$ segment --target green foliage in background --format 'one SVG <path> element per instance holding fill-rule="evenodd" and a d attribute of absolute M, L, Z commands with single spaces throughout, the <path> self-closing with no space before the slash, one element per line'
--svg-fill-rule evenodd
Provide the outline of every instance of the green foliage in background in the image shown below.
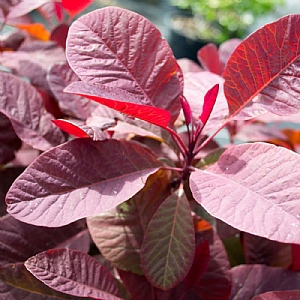
<path fill-rule="evenodd" d="M 284 5 L 284 0 L 209 0 L 211 1 L 203 0 L 170 0 L 171 4 L 181 9 L 189 10 L 195 15 L 201 16 L 202 20 L 208 23 L 214 23 L 218 28 L 219 26 L 220 36 L 216 38 L 222 41 L 232 37 L 238 37 L 243 38 L 246 33 L 249 26 L 254 22 L 257 17 L 264 15 L 273 11 L 280 5 Z"/>

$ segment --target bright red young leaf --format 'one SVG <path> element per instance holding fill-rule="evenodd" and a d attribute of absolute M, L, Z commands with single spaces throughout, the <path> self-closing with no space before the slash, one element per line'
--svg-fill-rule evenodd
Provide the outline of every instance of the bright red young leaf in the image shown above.
<path fill-rule="evenodd" d="M 37 278 L 45 284 L 55 290 L 70 295 L 84 297 L 90 297 L 99 299 L 116 300 L 120 300 L 117 283 L 111 273 L 96 260 L 87 254 L 82 252 L 68 249 L 52 249 L 38 254 L 28 259 L 25 263 L 25 267 Z"/>
<path fill-rule="evenodd" d="M 138 104 L 153 106 L 169 111 L 171 115 L 171 121 L 175 122 L 180 110 L 179 96 L 182 92 L 181 84 L 177 76 L 178 66 L 170 47 L 157 28 L 147 19 L 133 12 L 118 7 L 107 7 L 87 14 L 73 23 L 69 30 L 66 53 L 70 65 L 77 74 L 85 83 L 104 84 L 111 92 L 111 97 L 115 88 L 119 91 L 123 90 L 125 95 L 135 95 L 139 100 Z"/>
<path fill-rule="evenodd" d="M 64 142 L 65 138 L 61 131 L 53 124 L 51 122 L 53 116 L 45 111 L 45 108 L 41 97 L 37 90 L 28 83 L 16 76 L 2 72 L 0 74 L 0 88 L 1 92 L 0 97 L 0 111 L 9 118 L 16 133 L 20 139 L 33 147 L 43 151 L 60 144 Z"/>
<path fill-rule="evenodd" d="M 134 117 L 144 120 L 148 122 L 164 128 L 167 127 L 171 119 L 171 115 L 167 110 L 163 109 L 153 106 L 140 104 L 142 102 L 141 97 L 134 94 L 131 94 L 125 91 L 120 89 L 107 87 L 106 85 L 92 84 L 84 82 L 74 82 L 65 89 L 65 92 L 74 93 L 85 97 L 95 101 L 108 107 L 125 114 Z"/>
<path fill-rule="evenodd" d="M 299 288 L 300 284 L 300 273 L 281 268 L 271 267 L 266 266 L 262 265 L 240 265 L 232 269 L 232 279 L 233 286 L 231 295 L 230 300 L 240 300 L 251 299 L 255 296 L 270 291 L 282 291 L 295 290 Z"/>
<path fill-rule="evenodd" d="M 62 226 L 84 217 L 96 215 L 109 210 L 133 196 L 144 186 L 149 175 L 155 172 L 161 167 L 161 163 L 145 148 L 136 143 L 124 141 L 110 140 L 96 142 L 86 138 L 73 140 L 52 149 L 39 156 L 14 183 L 7 195 L 8 212 L 18 219 L 31 224 L 51 227 Z"/>
<path fill-rule="evenodd" d="M 144 241 L 141 250 L 141 257 L 142 267 L 145 275 L 151 284 L 159 289 L 166 290 L 172 288 L 184 279 L 192 265 L 195 249 L 195 236 L 193 222 L 191 214 L 191 210 L 188 202 L 181 189 L 179 189 L 165 200 L 160 206 L 153 216 L 148 226 L 144 237 Z"/>
<path fill-rule="evenodd" d="M 299 300 L 300 298 L 300 290 L 293 290 L 291 291 L 282 291 L 268 292 L 257 296 L 252 299 L 253 300 Z"/>
<path fill-rule="evenodd" d="M 296 113 L 300 110 L 299 93 L 300 93 L 299 84 L 299 62 L 300 50 L 299 46 L 300 36 L 299 25 L 300 27 L 300 14 L 286 16 L 273 23 L 266 25 L 252 34 L 239 45 L 230 58 L 225 69 L 224 74 L 225 81 L 224 90 L 229 106 L 230 114 L 234 115 L 244 108 L 252 99 L 260 93 L 260 97 L 256 100 L 267 110 L 280 115 L 286 115 Z"/>
<path fill-rule="evenodd" d="M 23 262 L 21 263 L 16 263 L 12 265 L 8 264 L 0 267 L 0 298 L 7 300 L 23 299 L 38 300 L 62 300 L 67 299 L 74 300 L 78 299 L 85 300 L 88 298 L 84 298 L 72 296 L 58 292 L 50 288 L 43 283 L 37 279 L 29 272 L 26 269 Z"/>
<path fill-rule="evenodd" d="M 67 120 L 57 119 L 59 120 L 52 120 L 53 123 L 64 131 L 79 138 L 88 138 L 88 137 L 95 141 L 99 141 L 108 139 L 109 137 L 108 133 L 104 131 L 102 131 L 100 127 L 93 126 L 79 125 L 78 125 Z M 113 123 L 111 123 L 111 126 L 113 126 Z"/>
<path fill-rule="evenodd" d="M 62 4 L 64 8 L 65 9 L 73 16 L 81 12 L 90 5 L 93 1 L 94 0 L 75 0 L 77 1 L 71 0 L 62 0 Z"/>
<path fill-rule="evenodd" d="M 219 53 L 218 49 L 216 45 L 212 43 L 209 43 L 201 48 L 197 53 L 197 57 L 199 61 L 205 70 L 209 71 L 218 75 L 222 75 L 223 71 L 223 66 L 221 62 L 219 57 Z"/>
<path fill-rule="evenodd" d="M 224 152 L 217 163 L 203 171 L 197 170 L 190 175 L 190 184 L 191 190 L 196 201 L 200 204 L 212 215 L 240 230 L 281 242 L 290 243 L 300 243 L 300 212 L 299 201 L 300 173 L 299 169 L 300 161 L 299 155 L 286 149 L 265 143 L 255 143 L 253 144 L 244 144 L 231 147 Z"/>
<path fill-rule="evenodd" d="M 215 84 L 210 90 L 208 90 L 204 97 L 204 102 L 201 115 L 199 117 L 204 127 L 206 124 L 206 123 L 210 116 L 216 101 L 218 94 L 219 88 L 219 84 Z"/>

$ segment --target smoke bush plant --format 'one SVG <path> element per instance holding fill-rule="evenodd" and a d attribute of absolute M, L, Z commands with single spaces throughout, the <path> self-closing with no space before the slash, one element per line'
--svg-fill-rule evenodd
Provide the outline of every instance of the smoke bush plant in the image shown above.
<path fill-rule="evenodd" d="M 247 143 L 220 148 L 213 139 L 222 128 L 228 128 L 232 135 L 239 130 L 239 124 L 253 124 L 253 118 L 269 112 L 284 116 L 299 113 L 299 57 L 300 15 L 290 15 L 260 29 L 241 42 L 230 57 L 235 40 L 218 50 L 211 44 L 199 51 L 199 58 L 206 71 L 186 61 L 176 61 L 169 46 L 153 23 L 137 14 L 117 7 L 108 7 L 89 13 L 71 24 L 66 45 L 67 62 L 54 63 L 47 74 L 48 93 L 57 101 L 60 120 L 47 112 L 36 87 L 20 78 L 19 74 L 1 73 L 1 123 L 10 136 L 0 133 L 9 156 L 2 163 L 10 162 L 21 141 L 43 151 L 22 173 L 9 188 L 6 197 L 8 215 L 2 218 L 0 285 L 1 296 L 11 299 L 29 297 L 33 299 L 72 299 L 83 297 L 98 299 L 250 299 L 264 299 L 277 295 L 284 297 L 299 296 L 299 270 L 300 216 L 299 196 L 300 186 L 299 155 L 293 151 L 264 142 Z M 236 233 L 241 234 L 245 261 L 249 263 L 231 268 L 221 239 L 230 237 L 237 241 Z M 88 232 L 102 255 L 97 260 L 87 253 L 89 247 Z M 55 125 L 75 137 L 67 141 Z M 266 130 L 268 137 L 281 138 L 280 133 Z M 200 217 L 204 210 L 209 213 L 211 224 Z M 87 219 L 87 230 L 84 226 L 83 218 Z M 227 255 L 235 248 L 232 243 Z"/>

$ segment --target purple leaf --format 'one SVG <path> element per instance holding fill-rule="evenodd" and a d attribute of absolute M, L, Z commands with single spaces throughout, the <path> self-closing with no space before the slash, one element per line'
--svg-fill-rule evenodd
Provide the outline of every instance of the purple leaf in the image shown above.
<path fill-rule="evenodd" d="M 262 265 L 240 265 L 232 269 L 233 281 L 233 286 L 231 295 L 230 300 L 240 300 L 251 299 L 255 296 L 270 291 L 280 291 L 295 290 L 299 288 L 300 282 L 300 273 L 288 270 L 281 268 L 270 267 Z"/>
<path fill-rule="evenodd" d="M 31 273 L 27 271 L 23 263 L 16 263 L 14 264 L 8 264 L 0 267 L 0 298 L 7 300 L 25 299 L 36 300 L 49 300 L 72 299 L 74 300 L 79 299 L 85 300 L 82 298 L 67 295 L 56 291 L 50 288 L 34 277 Z"/>
<path fill-rule="evenodd" d="M 170 113 L 166 110 L 156 107 L 148 105 L 141 105 L 141 97 L 134 94 L 132 94 L 120 89 L 107 87 L 106 85 L 92 84 L 87 83 L 83 82 L 74 82 L 65 89 L 65 92 L 74 93 L 88 98 L 106 106 L 115 110 L 133 117 L 135 117 L 164 128 L 167 127 L 171 119 Z"/>
<path fill-rule="evenodd" d="M 100 142 L 94 142 L 89 139 L 75 139 L 48 151 L 39 156 L 14 183 L 7 195 L 8 212 L 16 218 L 28 223 L 53 227 L 65 225 L 78 219 L 99 214 L 109 210 L 133 196 L 144 186 L 149 175 L 155 172 L 161 167 L 161 163 L 147 150 L 138 144 L 124 141 L 109 140 Z"/>
<path fill-rule="evenodd" d="M 201 115 L 199 117 L 203 125 L 204 126 L 205 126 L 210 116 L 216 101 L 219 89 L 219 84 L 215 84 L 211 89 L 207 91 L 204 97 L 204 102 Z"/>
<path fill-rule="evenodd" d="M 1 228 L 0 235 L 1 242 L 0 247 L 0 265 L 19 262 L 23 262 L 30 257 L 40 252 L 54 247 L 59 248 L 66 247 L 87 252 L 89 248 L 90 239 L 89 234 L 84 222 L 79 221 L 66 226 L 58 228 L 49 228 L 33 226 L 19 221 L 8 215 L 0 218 L 0 224 Z"/>
<path fill-rule="evenodd" d="M 67 58 L 71 67 L 83 81 L 89 83 L 104 84 L 112 90 L 116 88 L 134 95 L 140 99 L 140 104 L 158 107 L 170 112 L 172 122 L 175 122 L 180 110 L 179 96 L 183 92 L 177 74 L 178 66 L 170 47 L 159 31 L 150 21 L 135 13 L 121 8 L 113 7 L 107 7 L 89 13 L 75 21 L 70 27 L 67 42 Z"/>
<path fill-rule="evenodd" d="M 192 114 L 190 106 L 187 100 L 182 96 L 181 95 L 180 100 L 181 104 L 185 119 L 186 124 L 189 125 L 191 123 L 192 119 Z"/>
<path fill-rule="evenodd" d="M 281 147 L 263 143 L 255 143 L 253 144 L 245 144 L 231 147 L 223 153 L 218 162 L 204 171 L 197 170 L 190 175 L 190 184 L 191 190 L 196 201 L 200 204 L 212 215 L 240 230 L 281 242 L 290 243 L 300 243 L 300 224 L 299 189 L 300 175 L 298 166 L 300 162 L 299 155 Z"/>
<path fill-rule="evenodd" d="M 244 108 L 252 99 L 260 93 L 259 103 L 267 110 L 279 115 L 286 115 L 296 113 L 300 110 L 299 93 L 300 93 L 299 84 L 299 68 L 300 50 L 299 46 L 300 34 L 298 29 L 300 24 L 300 16 L 296 14 L 286 16 L 257 30 L 243 41 L 236 49 L 230 58 L 224 71 L 224 80 L 225 78 L 224 90 L 229 106 L 230 114 L 234 115 Z"/>
<path fill-rule="evenodd" d="M 144 188 L 136 194 L 133 198 L 114 209 L 95 217 L 91 217 L 87 219 L 87 224 L 94 242 L 104 257 L 119 269 L 125 270 L 129 270 L 135 273 L 142 274 L 142 270 L 140 264 L 140 251 L 142 244 L 145 231 L 152 216 L 159 206 L 170 194 L 169 181 L 170 179 L 166 171 L 160 170 L 149 177 Z"/>
<path fill-rule="evenodd" d="M 193 287 L 197 286 L 204 274 L 207 270 L 209 263 L 210 257 L 209 248 L 209 244 L 207 240 L 205 240 L 197 246 L 195 252 L 194 260 L 191 268 L 185 279 L 185 289 L 187 290 Z"/>
<path fill-rule="evenodd" d="M 210 300 L 225 300 L 229 299 L 231 288 L 231 280 L 230 267 L 226 251 L 222 242 L 216 233 L 211 229 L 206 229 L 196 232 L 196 244 L 200 245 L 199 244 L 206 240 L 209 244 L 210 258 L 207 270 L 203 275 L 201 279 L 196 286 L 193 287 L 193 289 L 201 299 Z"/>
<path fill-rule="evenodd" d="M 57 291 L 70 295 L 84 297 L 91 297 L 100 299 L 115 300 L 120 300 L 117 283 L 114 278 L 106 268 L 102 266 L 99 262 L 90 256 L 82 252 L 68 249 L 53 249 L 38 254 L 28 259 L 25 263 L 25 267 L 37 278 L 45 284 Z"/>
<path fill-rule="evenodd" d="M 97 104 L 83 97 L 76 95 L 64 92 L 64 90 L 67 86 L 73 82 L 79 81 L 78 77 L 69 66 L 66 62 L 58 64 L 58 63 L 53 65 L 48 73 L 47 80 L 48 78 L 49 85 L 58 102 L 60 108 L 62 112 L 70 116 L 72 116 L 82 120 L 86 120 L 94 109 L 96 108 Z"/>
<path fill-rule="evenodd" d="M 268 292 L 257 296 L 252 299 L 253 300 L 299 300 L 300 298 L 300 290 L 294 290 L 292 291 L 282 291 Z"/>
<path fill-rule="evenodd" d="M 287 268 L 291 265 L 292 261 L 292 252 L 291 245 L 289 244 L 273 241 L 246 233 L 243 233 L 242 237 L 243 249 L 246 264 L 262 264 L 270 266 Z"/>
<path fill-rule="evenodd" d="M 20 139 L 33 147 L 44 151 L 65 141 L 65 138 L 61 131 L 51 122 L 52 115 L 46 112 L 42 99 L 36 89 L 26 82 L 16 76 L 4 73 L 0 73 L 0 88 L 1 92 L 0 97 L 0 111 L 9 118 L 16 133 Z"/>
<path fill-rule="evenodd" d="M 14 159 L 15 155 L 14 152 L 20 148 L 21 146 L 21 141 L 16 134 L 14 130 L 10 121 L 4 114 L 0 113 L 0 165 L 8 162 Z"/>
<path fill-rule="evenodd" d="M 195 250 L 194 229 L 189 203 L 183 194 L 181 188 L 165 200 L 160 206 L 153 216 L 148 226 L 145 234 L 141 252 L 141 257 L 142 267 L 145 275 L 151 284 L 159 289 L 166 290 L 172 288 L 184 279 L 192 265 Z"/>

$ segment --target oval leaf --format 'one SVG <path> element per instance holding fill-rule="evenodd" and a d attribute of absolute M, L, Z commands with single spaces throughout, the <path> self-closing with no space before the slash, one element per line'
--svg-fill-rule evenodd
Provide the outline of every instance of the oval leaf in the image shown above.
<path fill-rule="evenodd" d="M 118 296 L 118 287 L 114 278 L 106 268 L 102 266 L 99 262 L 87 254 L 78 251 L 67 249 L 53 249 L 38 254 L 28 259 L 25 263 L 25 267 L 37 278 L 45 284 L 55 290 L 70 295 L 85 297 L 91 297 L 99 299 L 116 300 L 121 300 Z"/>
<path fill-rule="evenodd" d="M 141 250 L 141 259 L 142 265 L 145 275 L 152 285 L 163 290 L 170 289 L 183 280 L 191 268 L 193 261 L 195 249 L 195 233 L 189 203 L 183 194 L 181 188 L 177 192 L 167 198 L 160 206 L 149 223 L 144 237 L 144 241 Z"/>
<path fill-rule="evenodd" d="M 45 109 L 42 98 L 35 88 L 28 83 L 16 76 L 1 72 L 0 75 L 0 111 L 9 118 L 16 133 L 22 141 L 23 141 L 37 149 L 44 151 L 65 141 L 65 138 L 63 134 L 50 120 L 54 117 L 45 111 Z"/>
<path fill-rule="evenodd" d="M 300 211 L 299 200 L 300 184 L 299 155 L 281 147 L 263 143 L 245 144 L 231 147 L 223 153 L 218 162 L 205 171 L 197 170 L 190 175 L 190 186 L 195 200 L 199 203 L 212 215 L 240 230 L 271 239 L 286 243 L 300 243 Z"/>
<path fill-rule="evenodd" d="M 148 176 L 156 171 L 161 167 L 161 163 L 148 151 L 138 144 L 124 141 L 109 140 L 98 142 L 83 138 L 73 140 L 40 155 L 13 184 L 7 195 L 8 212 L 16 218 L 28 223 L 53 227 L 65 225 L 78 219 L 99 214 L 109 210 L 133 196 L 144 186 Z"/>
<path fill-rule="evenodd" d="M 300 290 L 294 290 L 292 291 L 282 291 L 268 292 L 257 296 L 252 299 L 253 300 L 299 300 L 300 298 Z"/>
<path fill-rule="evenodd" d="M 256 31 L 242 42 L 233 53 L 228 62 L 224 72 L 224 77 L 225 81 L 224 90 L 228 103 L 231 116 L 235 115 L 251 101 L 256 96 L 260 93 L 259 103 L 263 104 L 264 108 L 274 113 L 281 115 L 286 115 L 298 112 L 300 108 L 299 95 L 300 91 L 299 87 L 300 83 L 299 74 L 299 60 L 300 50 L 299 46 L 300 34 L 299 28 L 300 24 L 300 15 L 290 15 L 280 19 L 273 23 L 267 25 Z"/>
<path fill-rule="evenodd" d="M 180 108 L 179 97 L 182 92 L 181 86 L 176 74 L 178 69 L 177 64 L 170 47 L 157 28 L 147 19 L 133 12 L 118 7 L 107 7 L 89 13 L 75 21 L 70 28 L 67 43 L 66 55 L 70 65 L 80 78 L 84 81 L 90 83 L 104 84 L 109 87 L 123 90 L 142 98 L 139 104 L 154 106 L 170 111 L 173 123 L 179 114 Z"/>

